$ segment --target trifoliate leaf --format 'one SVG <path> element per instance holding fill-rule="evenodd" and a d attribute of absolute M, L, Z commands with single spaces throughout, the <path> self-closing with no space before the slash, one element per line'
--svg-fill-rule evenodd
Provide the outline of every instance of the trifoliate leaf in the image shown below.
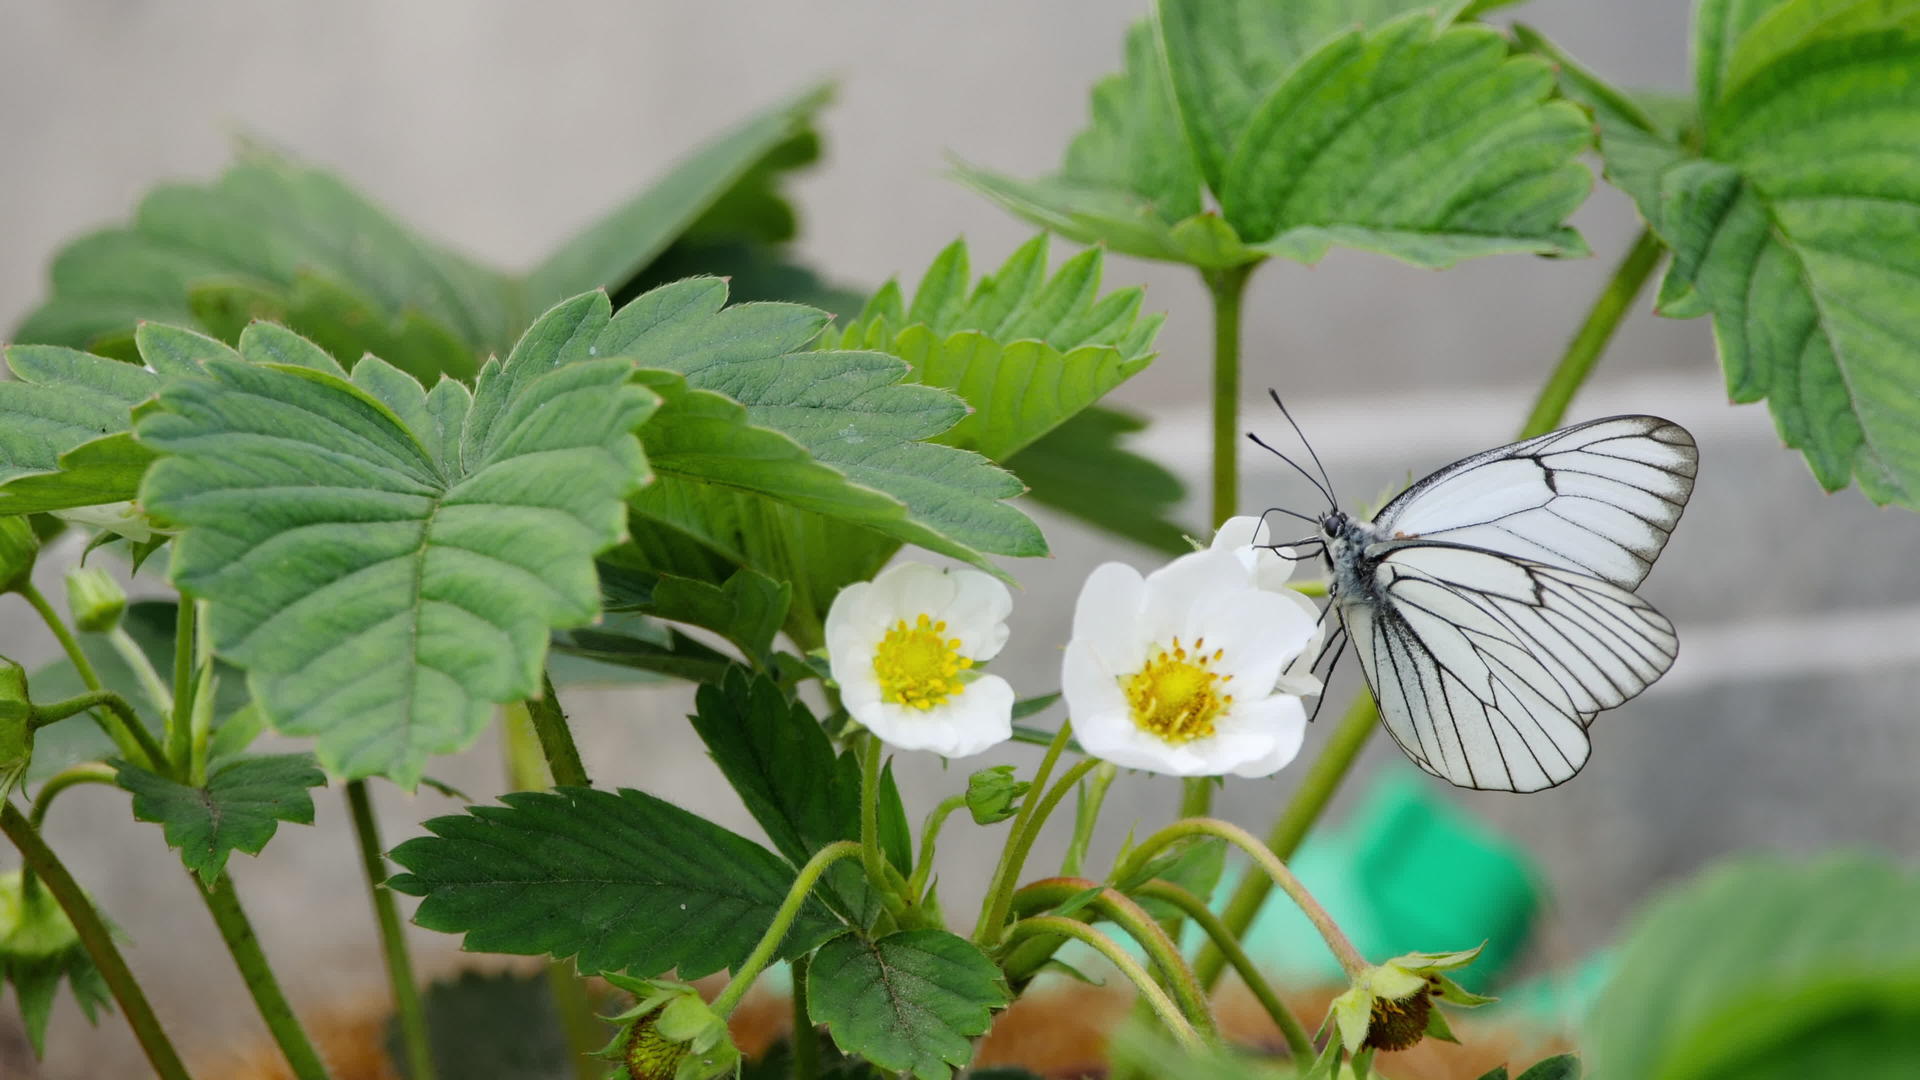
<path fill-rule="evenodd" d="M 1803 451 L 1818 481 L 1830 491 L 1856 481 L 1871 500 L 1920 508 L 1920 399 L 1911 390 L 1920 375 L 1920 311 L 1912 302 L 1914 276 L 1920 272 L 1920 189 L 1913 164 L 1920 151 L 1920 7 L 1910 3 L 1865 4 L 1838 0 L 1710 0 L 1699 8 L 1694 37 L 1699 135 L 1678 139 L 1533 33 L 1525 43 L 1561 62 L 1565 92 L 1593 109 L 1609 178 L 1629 194 L 1674 257 L 1660 292 L 1660 312 L 1682 318 L 1710 312 L 1730 394 L 1736 402 L 1767 400 L 1784 443 Z"/>
<path fill-rule="evenodd" d="M 170 577 L 186 593 L 212 601 L 209 628 L 220 654 L 248 672 L 250 687 L 272 724 L 283 733 L 317 736 L 321 764 L 346 778 L 384 775 L 411 787 L 428 755 L 461 749 L 485 726 L 493 705 L 534 695 L 550 629 L 585 624 L 599 612 L 592 558 L 625 532 L 624 496 L 645 477 L 645 461 L 631 432 L 656 404 L 621 361 L 585 361 L 588 345 L 610 314 L 604 294 L 590 294 L 555 309 L 534 326 L 506 362 L 488 361 L 472 390 L 444 379 L 429 393 L 411 377 L 378 359 L 362 360 L 350 381 L 329 370 L 328 354 L 286 332 L 250 328 L 240 345 L 250 363 L 209 360 L 205 378 L 175 380 L 139 425 L 140 440 L 164 455 L 147 473 L 141 500 L 155 516 L 185 529 L 174 548 Z"/>
<path fill-rule="evenodd" d="M 153 454 L 130 437 L 130 408 L 155 394 L 162 380 L 155 373 L 132 364 L 59 347 L 15 345 L 5 350 L 12 379 L 0 379 L 0 515 L 15 515 L 118 502 L 132 498 Z"/>
<path fill-rule="evenodd" d="M 875 940 L 856 933 L 846 933 L 824 944 L 808 964 L 807 988 L 810 1018 L 817 1024 L 826 1024 L 836 1045 L 849 1055 L 865 1059 L 889 1071 L 910 1073 L 919 1080 L 945 1080 L 972 1058 L 972 1039 L 988 1030 L 993 1012 L 1006 1006 L 1012 998 L 999 968 L 971 942 L 943 930 L 923 929 L 890 934 Z"/>
<path fill-rule="evenodd" d="M 740 963 L 759 941 L 794 879 L 794 872 L 771 852 L 702 818 L 638 791 L 564 788 L 549 792 L 522 792 L 503 795 L 504 806 L 471 806 L 466 813 L 426 821 L 431 836 L 406 841 L 390 854 L 407 871 L 388 882 L 395 890 L 422 898 L 414 921 L 427 929 L 464 934 L 465 949 L 574 959 L 582 972 L 614 971 L 647 977 L 673 969 L 688 980 Z M 809 900 L 784 941 L 783 958 L 805 952 L 838 926 L 820 904 Z"/>
<path fill-rule="evenodd" d="M 1580 1044 L 1595 1077 L 1657 1076 L 1683 1080 L 1781 1080 L 1809 1076 L 1892 1077 L 1904 1074 L 1920 1056 L 1920 997 L 1912 974 L 1920 969 L 1920 875 L 1891 861 L 1862 856 L 1837 856 L 1813 861 L 1755 857 L 1723 865 L 1657 899 L 1636 922 L 1616 957 L 1618 966 L 1592 1006 Z"/>
<path fill-rule="evenodd" d="M 256 856 L 274 836 L 281 821 L 312 825 L 315 807 L 308 789 L 325 784 L 326 778 L 308 754 L 235 757 L 212 767 L 203 786 L 190 786 L 124 762 L 115 762 L 118 785 L 132 793 L 135 818 L 162 825 L 169 846 L 178 849 L 187 868 L 209 884 L 220 875 L 234 849 Z"/>

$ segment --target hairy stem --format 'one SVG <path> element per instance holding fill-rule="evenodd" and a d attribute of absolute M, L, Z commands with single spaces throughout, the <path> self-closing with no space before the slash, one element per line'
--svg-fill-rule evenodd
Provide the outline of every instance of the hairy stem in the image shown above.
<path fill-rule="evenodd" d="M 1649 229 L 1643 228 L 1603 289 L 1547 381 L 1521 431 L 1521 439 L 1548 432 L 1559 425 L 1575 395 L 1593 369 L 1660 260 L 1665 248 Z"/>
<path fill-rule="evenodd" d="M 821 1068 L 821 1055 L 818 1032 L 811 1019 L 806 988 L 806 982 L 811 957 L 801 955 L 792 962 L 792 1028 L 790 1043 L 793 1069 L 792 1080 L 818 1080 Z"/>
<path fill-rule="evenodd" d="M 190 599 L 182 595 L 177 606 L 174 648 L 173 689 L 173 707 L 167 716 L 165 729 L 168 764 L 179 774 L 176 778 L 190 781 L 192 711 L 198 688 L 195 676 L 195 641 L 197 630 L 197 605 Z"/>
<path fill-rule="evenodd" d="M 1233 515 L 1238 501 L 1238 455 L 1241 442 L 1238 417 L 1240 386 L 1240 349 L 1242 302 L 1253 264 L 1203 272 L 1213 311 L 1213 339 L 1211 526 L 1217 528 Z"/>
<path fill-rule="evenodd" d="M 1172 882 L 1156 879 L 1135 890 L 1137 895 L 1172 904 L 1195 922 L 1224 954 L 1246 986 L 1273 1021 L 1296 1062 L 1311 1062 L 1315 1054 L 1311 1038 L 1298 1019 L 1282 1001 L 1242 947 L 1206 903 L 1190 891 Z"/>
<path fill-rule="evenodd" d="M 1124 880 L 1137 874 L 1153 856 L 1180 840 L 1197 836 L 1216 836 L 1242 849 L 1264 873 L 1291 898 L 1317 930 L 1350 979 L 1356 979 L 1370 966 L 1325 910 L 1292 873 L 1258 838 L 1236 825 L 1215 819 L 1190 819 L 1167 826 L 1146 839 L 1115 868 L 1114 879 Z"/>
<path fill-rule="evenodd" d="M 97 762 L 86 762 L 69 767 L 51 777 L 41 785 L 32 802 L 28 821 L 36 831 L 43 827 L 45 819 L 55 797 L 69 788 L 89 784 L 100 784 L 117 787 L 117 773 L 111 766 Z"/>
<path fill-rule="evenodd" d="M 1048 745 L 1009 833 L 1008 839 L 988 886 L 973 936 L 976 944 L 990 944 L 989 931 L 996 936 L 1005 916 L 1005 909 L 996 915 L 995 910 L 1016 838 L 1044 795 L 1044 788 L 1060 756 L 1071 739 L 1071 724 L 1069 720 L 1063 722 Z"/>
<path fill-rule="evenodd" d="M 1062 874 L 1066 876 L 1080 876 L 1091 844 L 1093 833 L 1107 793 L 1118 773 L 1117 767 L 1108 762 L 1101 762 L 1089 776 L 1077 796 L 1074 831 L 1062 863 Z"/>
<path fill-rule="evenodd" d="M 853 841 L 838 841 L 822 848 L 802 867 L 764 936 L 711 1003 L 713 1011 L 723 1017 L 729 1016 L 738 1005 L 766 965 L 771 961 L 817 881 L 827 868 L 840 859 L 860 856 L 864 845 Z"/>
<path fill-rule="evenodd" d="M 590 787 L 591 783 L 568 723 L 558 701 L 557 693 L 549 675 L 542 673 L 542 695 L 527 700 L 526 707 L 555 786 Z"/>
<path fill-rule="evenodd" d="M 59 643 L 64 653 L 89 691 L 103 692 L 103 685 L 89 658 L 56 610 L 30 581 L 23 581 L 17 591 L 27 600 Z M 129 707 L 124 716 L 117 714 L 110 716 L 96 711 L 93 715 L 95 722 L 114 742 L 122 756 L 156 771 L 163 771 L 164 757 L 155 757 L 147 753 L 136 734 L 145 735 L 147 745 L 153 745 L 153 741 Z"/>
<path fill-rule="evenodd" d="M 57 722 L 84 711 L 101 710 L 112 720 L 103 722 L 117 746 L 128 760 L 155 771 L 162 771 L 166 759 L 162 748 L 145 727 L 129 703 L 117 693 L 107 690 L 91 690 L 72 698 L 33 707 L 31 724 L 36 728 Z"/>
<path fill-rule="evenodd" d="M 862 866 L 872 889 L 896 922 L 906 913 L 907 904 L 917 899 L 908 882 L 896 882 L 899 872 L 889 865 L 880 845 L 878 808 L 882 774 L 883 747 L 878 737 L 869 732 L 860 739 L 857 753 L 862 773 L 860 796 L 860 851 Z"/>
<path fill-rule="evenodd" d="M 955 811 L 966 806 L 966 795 L 958 794 L 949 797 L 937 805 L 924 820 L 916 863 L 908 883 L 908 900 L 912 903 L 919 904 L 930 879 L 938 836 L 947 818 Z"/>
<path fill-rule="evenodd" d="M 289 1003 L 269 963 L 253 927 L 240 904 L 230 877 L 224 872 L 209 886 L 202 888 L 197 877 L 193 881 L 204 900 L 269 1031 L 282 1052 L 296 1080 L 328 1080 L 328 1071 Z"/>
<path fill-rule="evenodd" d="M 32 825 L 11 802 L 0 802 L 0 827 L 21 853 L 24 865 L 37 875 L 62 909 L 121 1010 L 154 1071 L 162 1080 L 191 1080 L 189 1074 L 113 940 L 111 931 L 79 886 Z"/>
<path fill-rule="evenodd" d="M 1046 821 L 1058 804 L 1082 777 L 1101 765 L 1097 759 L 1087 758 L 1075 764 L 1041 797 L 1042 789 L 1052 762 L 1044 760 L 1042 772 L 1037 775 L 1017 818 L 983 908 L 982 926 L 976 930 L 975 942 L 983 947 L 994 944 L 1011 908 L 1013 895 L 1026 860 Z M 1063 721 L 1062 732 L 1066 732 L 1069 725 Z"/>
<path fill-rule="evenodd" d="M 108 642 L 140 681 L 143 690 L 159 715 L 165 716 L 171 713 L 173 706 L 173 699 L 171 691 L 162 679 L 148 656 L 122 625 L 116 625 L 107 635 Z"/>
<path fill-rule="evenodd" d="M 346 784 L 346 795 L 376 919 L 400 1033 L 411 1080 L 430 1080 L 436 1074 L 428 1027 L 397 905 L 390 890 L 385 887 L 388 871 L 366 780 L 352 780 Z"/>
<path fill-rule="evenodd" d="M 1061 877 L 1033 882 L 1016 891 L 1012 911 L 1021 917 L 1054 908 L 1093 888 L 1102 890 L 1087 903 L 1087 908 L 1122 929 L 1140 945 L 1188 1020 L 1202 1036 L 1210 1038 L 1216 1034 L 1216 1025 L 1205 993 L 1182 958 L 1175 942 L 1132 897 L 1084 878 Z"/>
<path fill-rule="evenodd" d="M 1021 920 L 1013 924 L 1007 935 L 1008 945 L 1015 945 L 1029 938 L 1042 936 L 1070 938 L 1087 944 L 1099 952 L 1132 983 L 1165 1027 L 1188 1053 L 1200 1054 L 1206 1050 L 1202 1038 L 1172 999 L 1151 977 L 1141 964 L 1109 937 L 1085 923 L 1072 918 L 1055 915 L 1040 915 Z"/>

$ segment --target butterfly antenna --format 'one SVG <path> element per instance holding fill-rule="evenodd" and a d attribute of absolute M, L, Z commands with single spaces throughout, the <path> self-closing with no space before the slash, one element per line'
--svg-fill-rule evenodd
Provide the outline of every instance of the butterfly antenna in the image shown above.
<path fill-rule="evenodd" d="M 1263 440 L 1255 433 L 1250 432 L 1246 435 L 1254 444 L 1270 452 L 1300 473 L 1304 477 L 1329 500 L 1330 504 L 1337 507 L 1337 503 L 1328 487 L 1298 463 Z"/>
<path fill-rule="evenodd" d="M 1329 476 L 1311 444 L 1284 404 L 1277 391 L 1270 387 L 1269 396 L 1280 410 L 1302 444 L 1308 451 L 1311 458 L 1318 469 L 1330 501 L 1337 510 L 1338 499 L 1333 495 L 1333 486 Z"/>

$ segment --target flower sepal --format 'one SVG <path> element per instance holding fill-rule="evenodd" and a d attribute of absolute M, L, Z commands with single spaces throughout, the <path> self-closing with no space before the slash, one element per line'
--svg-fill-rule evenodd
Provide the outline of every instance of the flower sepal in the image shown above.
<path fill-rule="evenodd" d="M 607 1080 L 707 1080 L 736 1074 L 742 1056 L 732 1041 L 726 1019 L 713 1010 L 691 985 L 667 980 L 645 980 L 607 973 L 606 980 L 635 997 L 636 1003 L 623 1013 L 605 1019 L 622 1025 L 612 1040 L 598 1055 L 618 1062 Z"/>
<path fill-rule="evenodd" d="M 1354 1054 L 1367 1047 L 1389 1051 L 1403 1050 L 1428 1037 L 1457 1042 L 1446 1019 L 1434 1005 L 1441 1002 L 1461 1007 L 1477 1007 L 1497 999 L 1469 992 L 1443 973 L 1472 964 L 1485 944 L 1469 950 L 1440 953 L 1407 953 L 1363 971 L 1348 990 L 1334 1000 L 1331 1009 L 1344 1046 Z"/>

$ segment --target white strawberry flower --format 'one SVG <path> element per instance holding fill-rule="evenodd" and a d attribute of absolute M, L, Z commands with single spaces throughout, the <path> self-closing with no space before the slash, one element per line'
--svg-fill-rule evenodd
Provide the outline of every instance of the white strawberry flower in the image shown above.
<path fill-rule="evenodd" d="M 1281 672 L 1309 645 L 1316 621 L 1310 611 L 1280 593 L 1263 588 L 1236 549 L 1225 547 L 1186 555 L 1147 576 L 1118 562 L 1098 566 L 1083 585 L 1063 663 L 1062 686 L 1077 737 L 1087 752 L 1121 766 L 1180 776 L 1224 775 L 1263 776 L 1279 770 L 1299 752 L 1307 717 L 1298 694 L 1275 691 Z"/>
<path fill-rule="evenodd" d="M 1325 689 L 1320 679 L 1313 674 L 1313 666 L 1319 656 L 1327 634 L 1327 628 L 1320 609 L 1311 599 L 1292 587 L 1290 581 L 1302 560 L 1284 557 L 1269 546 L 1255 546 L 1263 519 L 1251 516 L 1235 516 L 1221 525 L 1211 544 L 1211 550 L 1229 550 L 1235 553 L 1260 588 L 1286 597 L 1316 621 L 1314 633 L 1297 658 L 1282 673 L 1276 688 L 1287 693 L 1305 696 L 1318 696 Z"/>
<path fill-rule="evenodd" d="M 986 573 L 968 569 L 945 570 L 911 561 L 888 568 L 871 581 L 846 586 L 833 600 L 824 625 L 831 670 L 849 714 L 892 748 L 928 751 L 952 758 L 974 755 L 1010 738 L 1014 691 L 1003 678 L 978 671 L 975 667 L 997 655 L 1007 640 L 1011 595 L 1006 586 Z"/>

